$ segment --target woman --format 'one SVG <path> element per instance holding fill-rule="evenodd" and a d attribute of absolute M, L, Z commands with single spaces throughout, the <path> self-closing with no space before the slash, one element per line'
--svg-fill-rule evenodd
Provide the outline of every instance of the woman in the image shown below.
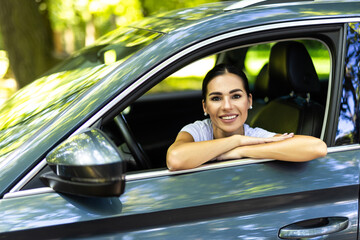
<path fill-rule="evenodd" d="M 232 66 L 222 64 L 216 66 L 208 72 L 203 81 L 202 91 L 204 115 L 209 115 L 210 118 L 187 125 L 180 131 L 175 141 L 169 148 L 167 154 L 167 165 L 170 170 L 178 170 L 194 168 L 204 163 L 214 159 L 219 160 L 236 159 L 245 157 L 254 158 L 267 158 L 286 161 L 300 162 L 307 161 L 327 155 L 327 146 L 323 141 L 315 137 L 290 134 L 278 134 L 270 132 L 260 128 L 252 128 L 245 124 L 248 113 L 248 109 L 252 109 L 252 96 L 249 92 L 248 80 L 245 74 Z"/>

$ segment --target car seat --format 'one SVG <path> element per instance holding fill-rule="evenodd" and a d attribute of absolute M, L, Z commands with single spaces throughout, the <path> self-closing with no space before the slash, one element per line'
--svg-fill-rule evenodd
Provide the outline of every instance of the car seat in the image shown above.
<path fill-rule="evenodd" d="M 278 133 L 292 132 L 296 134 L 309 135 L 319 137 L 321 132 L 324 111 L 324 107 L 318 103 L 310 99 L 312 93 L 320 92 L 320 82 L 311 58 L 305 47 L 302 43 L 294 41 L 287 41 L 285 42 L 279 42 L 273 46 L 271 50 L 268 69 L 269 73 L 269 81 L 267 89 L 272 94 L 269 96 L 283 96 L 274 99 L 268 103 L 254 115 L 249 125 L 255 127 L 259 127 Z"/>
<path fill-rule="evenodd" d="M 274 82 L 270 81 L 269 72 L 269 63 L 266 63 L 261 69 L 255 80 L 254 84 L 254 88 L 252 94 L 253 102 L 252 106 L 253 106 L 252 110 L 249 110 L 248 113 L 247 123 L 251 123 L 253 118 L 255 117 L 262 108 L 266 106 L 267 103 L 279 97 L 286 95 L 290 92 L 291 92 L 291 89 L 286 89 L 288 90 L 283 89 L 283 92 L 286 92 L 286 94 L 280 95 L 275 95 L 279 93 L 276 92 L 271 89 L 278 87 L 275 85 L 274 87 Z"/>
<path fill-rule="evenodd" d="M 263 107 L 268 103 L 270 99 L 269 96 L 269 92 L 268 90 L 269 80 L 268 63 L 266 63 L 261 69 L 255 80 L 254 84 L 254 88 L 252 92 L 252 101 L 253 99 L 252 105 L 252 109 L 248 111 L 248 116 L 246 122 L 250 124 L 252 120 Z"/>

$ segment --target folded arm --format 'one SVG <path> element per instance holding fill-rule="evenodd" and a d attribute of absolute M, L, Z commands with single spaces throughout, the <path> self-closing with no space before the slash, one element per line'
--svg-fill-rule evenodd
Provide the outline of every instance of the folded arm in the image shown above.
<path fill-rule="evenodd" d="M 327 153 L 327 147 L 325 143 L 321 140 L 317 138 L 309 136 L 297 135 L 292 138 L 282 141 L 274 142 L 266 144 L 262 144 L 247 146 L 241 146 L 233 149 L 217 157 L 218 160 L 235 159 L 246 157 L 253 158 L 267 158 L 286 161 L 300 162 L 307 161 L 311 160 L 316 158 L 325 156 Z"/>
<path fill-rule="evenodd" d="M 281 141 L 293 137 L 293 135 L 289 134 L 279 135 L 275 137 L 265 138 L 251 137 L 239 135 L 234 135 L 229 137 L 206 141 L 195 142 L 190 134 L 186 132 L 180 132 L 175 141 L 168 150 L 167 155 L 167 165 L 170 170 L 177 170 L 194 168 L 199 166 L 204 163 L 223 155 L 223 159 L 227 159 L 231 158 L 222 154 L 226 153 L 233 154 L 238 154 L 238 152 L 230 152 L 236 149 L 240 146 L 246 146 L 262 144 Z"/>

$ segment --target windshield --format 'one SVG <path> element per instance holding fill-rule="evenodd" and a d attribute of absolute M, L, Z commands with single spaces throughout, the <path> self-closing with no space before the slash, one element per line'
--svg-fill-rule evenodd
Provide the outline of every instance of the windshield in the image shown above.
<path fill-rule="evenodd" d="M 110 33 L 101 38 L 93 45 L 80 51 L 71 58 L 62 63 L 37 80 L 17 92 L 6 102 L 0 108 L 0 162 L 9 154 L 33 135 L 43 126 L 61 112 L 83 93 L 114 69 L 130 56 L 159 37 L 161 34 L 133 28 L 121 28 Z"/>

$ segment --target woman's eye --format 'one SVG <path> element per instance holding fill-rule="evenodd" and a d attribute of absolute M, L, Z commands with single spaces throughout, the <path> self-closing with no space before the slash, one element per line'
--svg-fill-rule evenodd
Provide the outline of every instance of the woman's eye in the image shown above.
<path fill-rule="evenodd" d="M 242 97 L 241 96 L 240 94 L 236 94 L 235 95 L 234 94 L 232 98 L 234 99 L 238 99 Z"/>
<path fill-rule="evenodd" d="M 222 99 L 220 97 L 216 96 L 215 96 L 210 99 L 213 101 L 219 101 Z"/>

